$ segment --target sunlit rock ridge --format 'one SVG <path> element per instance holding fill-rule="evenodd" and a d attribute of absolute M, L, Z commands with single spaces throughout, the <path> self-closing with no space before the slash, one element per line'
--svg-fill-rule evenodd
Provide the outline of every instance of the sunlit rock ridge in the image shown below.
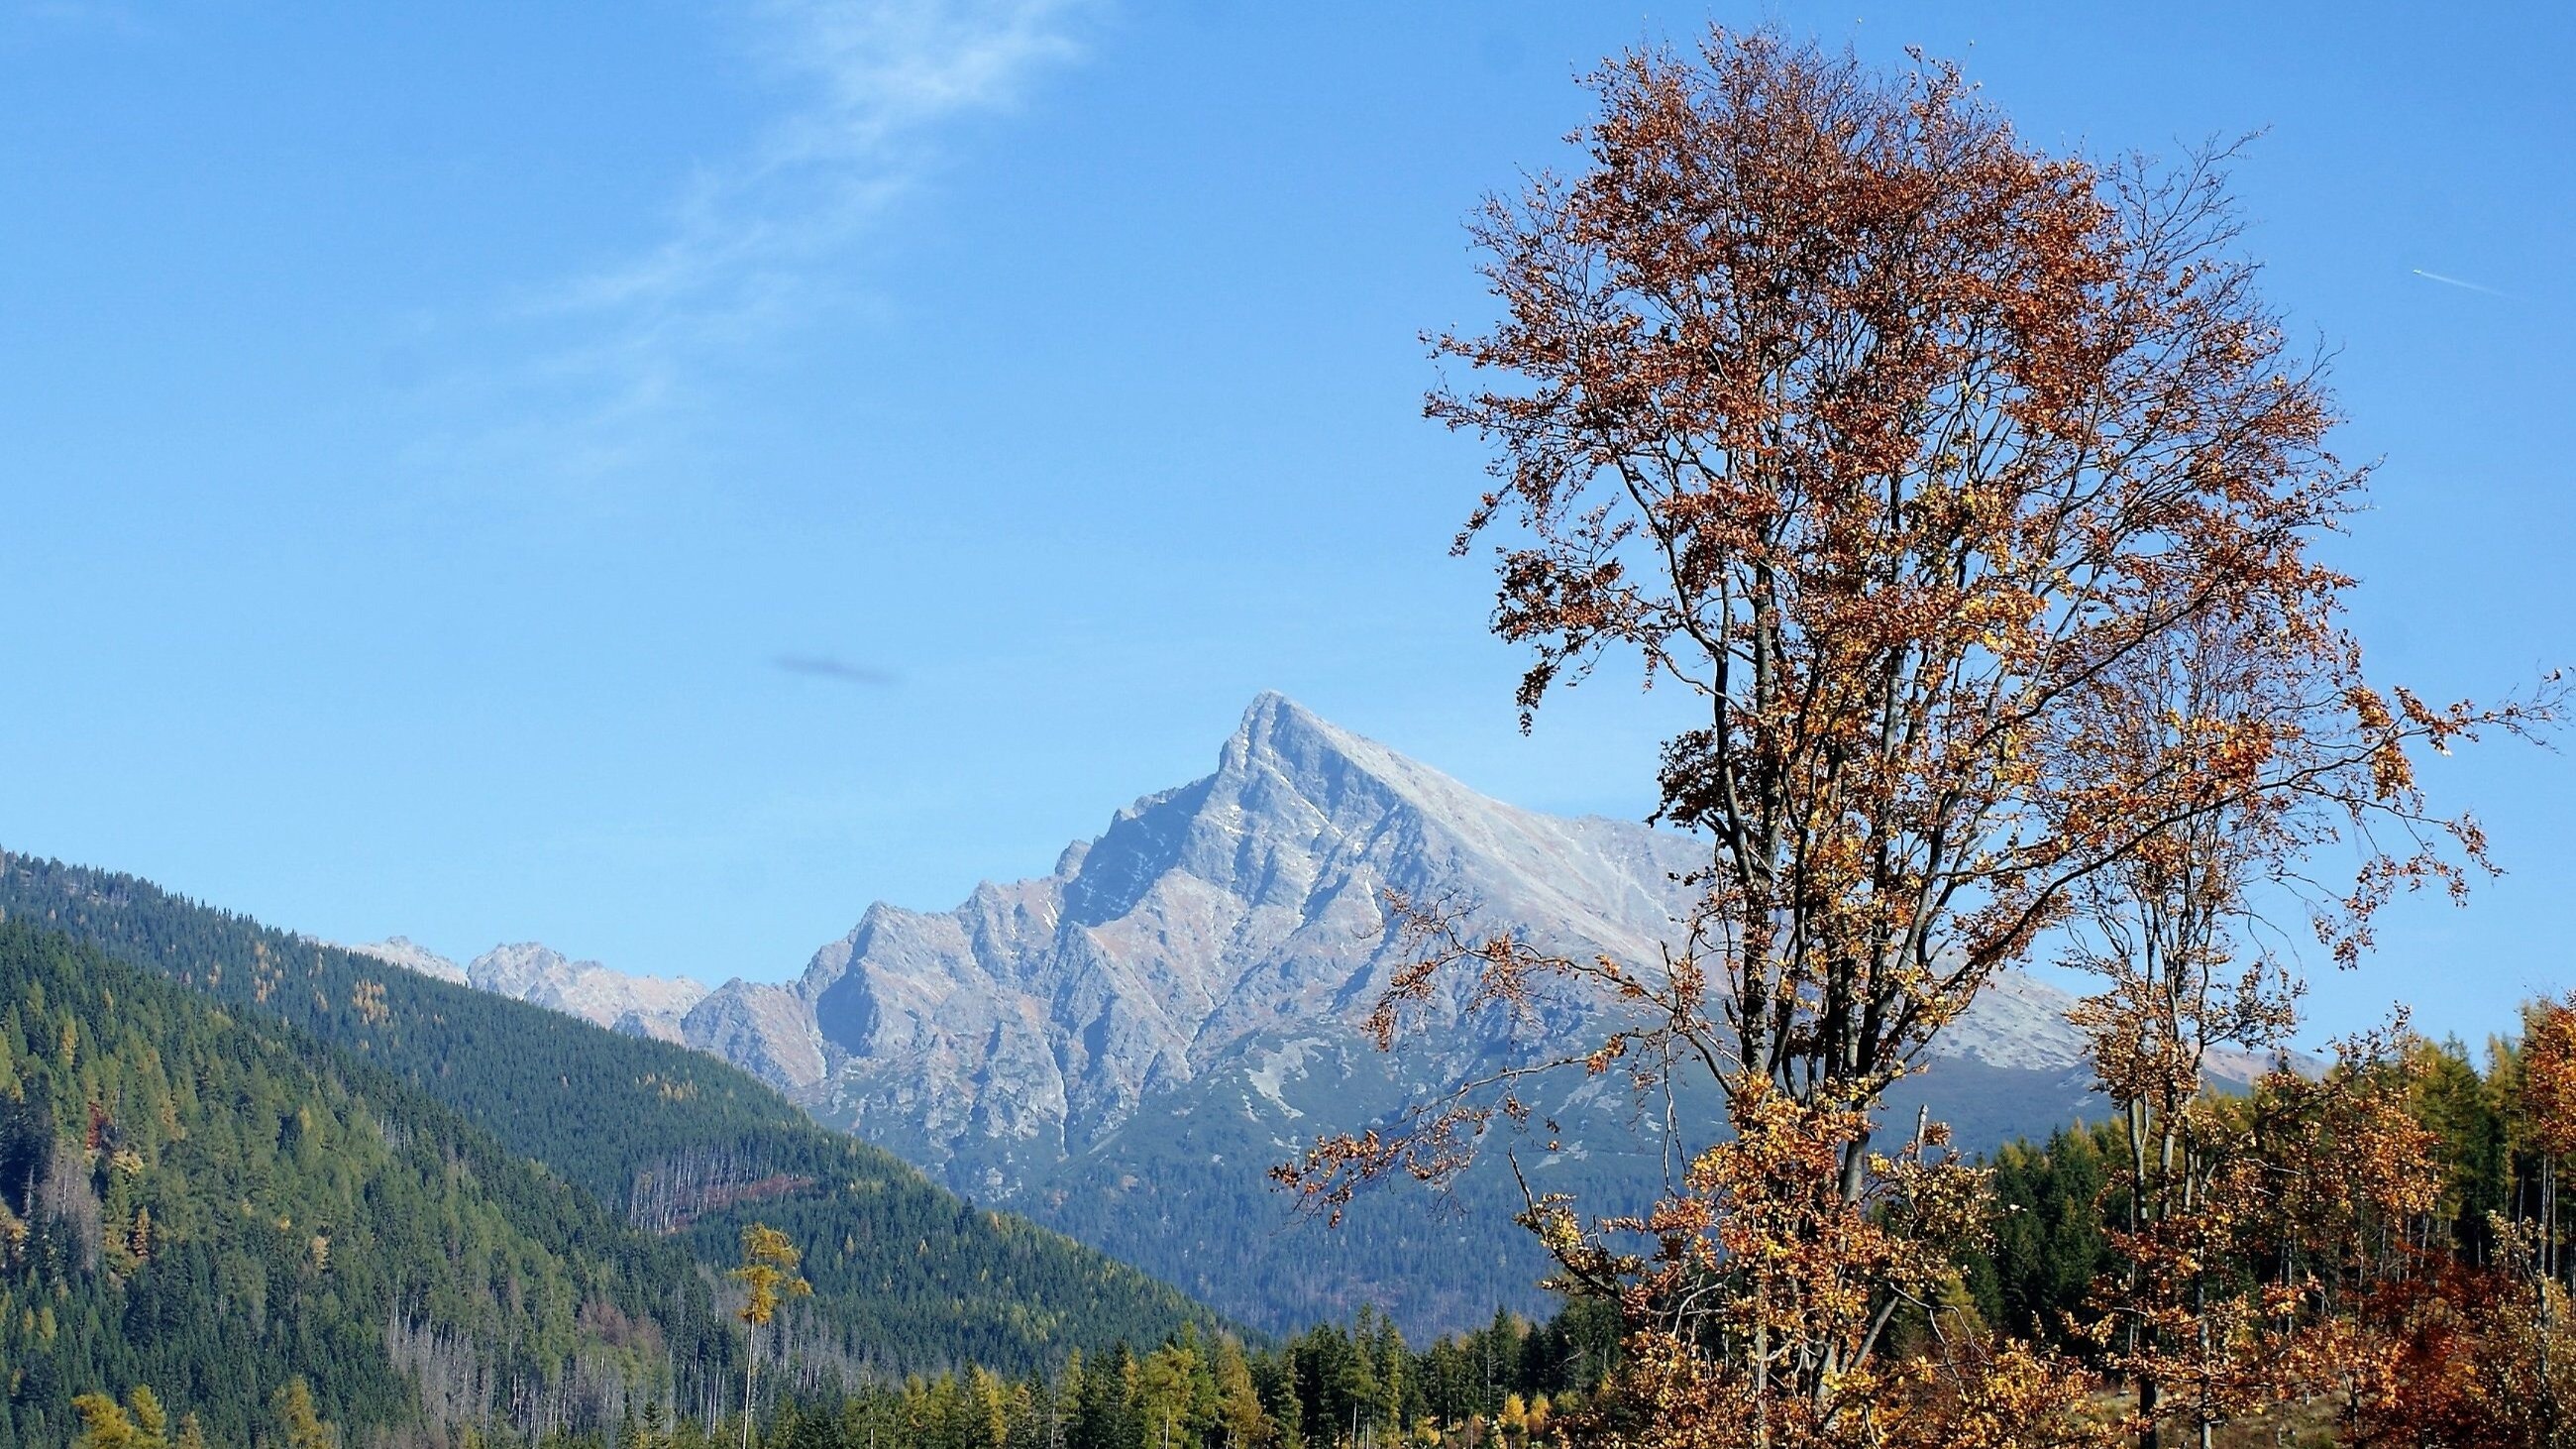
<path fill-rule="evenodd" d="M 1677 878 L 1706 859 L 1704 844 L 1628 821 L 1543 815 L 1495 801 L 1430 768 L 1321 719 L 1284 696 L 1266 693 L 1252 704 L 1208 777 L 1135 801 L 1096 839 L 1067 848 L 1052 876 L 979 888 L 956 909 L 932 914 L 879 904 L 815 956 L 793 987 L 730 982 L 696 1005 L 680 1023 L 684 1038 L 760 1073 L 821 1116 L 910 1154 L 969 1191 L 1009 1197 L 1059 1160 L 1088 1150 L 1215 1070 L 1240 1063 L 1258 1088 L 1323 1045 L 1346 1046 L 1392 972 L 1416 951 L 1383 917 L 1386 891 L 1467 904 L 1480 927 L 1515 929 L 1545 948 L 1648 960 L 1672 934 L 1687 897 Z M 2063 1073 L 2081 1060 L 2060 994 L 2015 976 L 1954 1031 L 1946 1050 L 2001 1066 Z M 1425 1086 L 1510 1050 L 1497 1023 L 1479 1022 L 1400 1070 Z M 1542 1006 L 1543 1034 L 1570 1038 L 1590 1017 L 1584 1002 L 1560 998 Z"/>
<path fill-rule="evenodd" d="M 628 975 L 596 961 L 575 961 L 540 943 L 498 945 L 462 966 L 399 935 L 386 940 L 347 948 L 418 972 L 557 1010 L 628 1034 L 678 1042 L 682 1016 L 709 994 L 697 980 Z"/>

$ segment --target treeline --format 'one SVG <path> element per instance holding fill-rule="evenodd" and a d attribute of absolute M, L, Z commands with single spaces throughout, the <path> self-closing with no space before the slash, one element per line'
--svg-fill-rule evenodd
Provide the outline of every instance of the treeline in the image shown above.
<path fill-rule="evenodd" d="M 791 1397 L 756 1418 L 750 1441 L 769 1449 L 1320 1449 L 1327 1445 L 1524 1446 L 1559 1442 L 1562 1421 L 1614 1360 L 1621 1329 L 1608 1305 L 1582 1304 L 1541 1325 L 1500 1311 L 1484 1328 L 1415 1350 L 1388 1319 L 1366 1309 L 1349 1325 L 1323 1325 L 1266 1349 L 1189 1327 L 1144 1353 L 1122 1342 L 1096 1357 L 1074 1354 L 1055 1372 L 1011 1377 L 976 1368 L 865 1385 L 841 1394 Z M 339 1426 L 319 1420 L 299 1379 L 272 1395 L 251 1441 L 229 1439 L 197 1422 L 187 1404 L 139 1382 L 121 1400 L 97 1392 L 81 1399 L 82 1449 L 193 1449 L 253 1441 L 293 1449 L 323 1449 L 340 1437 Z M 542 1441 L 559 1449 L 719 1449 L 744 1443 L 740 1407 L 644 1403 L 615 1426 L 547 1433 Z"/>
<path fill-rule="evenodd" d="M 2407 1161 L 2389 1164 L 2394 1173 L 2419 1178 L 2424 1188 L 2402 1213 L 2378 1215 L 2371 1223 L 2371 1277 L 2462 1288 L 2540 1259 L 2562 1275 L 2576 1267 L 2576 1197 L 2556 1187 L 2569 1146 L 2549 1042 L 2568 1028 L 2565 1005 L 2543 1002 L 2526 1007 L 2519 1035 L 2493 1038 L 2476 1054 L 2459 1041 L 2404 1037 L 2370 1069 L 2406 1121 L 2420 1131 Z M 1959 1259 L 1963 1291 L 1983 1320 L 2015 1336 L 2080 1353 L 2096 1353 L 2104 1342 L 2101 1289 L 2130 1267 L 2121 1239 L 2135 1230 L 2125 1181 L 2136 1174 L 2125 1123 L 2115 1119 L 2061 1129 L 2042 1143 L 2009 1143 L 1990 1160 L 1990 1236 Z M 2278 1089 L 2259 1087 L 2252 1094 L 2208 1093 L 2200 1108 L 2252 1140 L 2283 1107 Z M 2362 1191 L 2378 1184 L 2281 1183 L 2280 1193 Z M 2533 1042 L 2540 1043 L 2542 1073 L 2532 1072 Z"/>
<path fill-rule="evenodd" d="M 788 1409 L 759 1437 L 775 1449 L 867 1449 L 871 1446 L 919 1445 L 929 1449 L 1304 1449 L 1308 1446 L 1553 1443 L 1559 1416 L 1596 1383 L 1616 1352 L 1618 1320 L 1605 1305 L 1582 1305 L 1541 1326 L 1502 1312 L 1486 1327 L 1415 1350 L 1385 1317 L 1365 1309 L 1350 1326 L 1323 1325 L 1268 1349 L 1248 1349 L 1232 1337 L 1202 1338 L 1192 1330 L 1140 1356 L 1121 1344 L 1104 1357 L 1075 1361 L 1053 1378 L 1001 1379 L 978 1370 L 869 1389 L 838 1403 Z M 642 1426 L 628 1441 L 673 1449 L 726 1442 L 703 1426 Z"/>
<path fill-rule="evenodd" d="M 855 1371 L 894 1373 L 976 1364 L 1011 1373 L 1053 1368 L 1074 1348 L 1100 1353 L 1117 1341 L 1158 1342 L 1187 1322 L 1212 1330 L 1215 1317 L 1181 1293 L 1125 1264 L 1013 1215 L 975 1209 L 887 1152 L 816 1124 L 766 1085 L 717 1059 L 675 1045 L 621 1036 L 536 1007 L 428 978 L 176 896 L 131 876 L 0 853 L 0 916 L 61 932 L 245 1016 L 279 1020 L 447 1108 L 607 1211 L 669 1237 L 699 1264 L 721 1271 L 748 1221 L 769 1221 L 807 1245 L 814 1332 L 843 1346 Z"/>

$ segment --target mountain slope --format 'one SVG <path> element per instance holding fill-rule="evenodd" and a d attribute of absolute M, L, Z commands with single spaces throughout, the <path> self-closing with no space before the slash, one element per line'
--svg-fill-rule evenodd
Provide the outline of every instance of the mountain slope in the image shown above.
<path fill-rule="evenodd" d="M 696 1398 L 739 1369 L 736 1343 L 710 1284 L 678 1248 L 631 1229 L 432 1100 L 274 1020 L 222 1012 L 204 998 L 19 921 L 0 926 L 0 1449 L 66 1443 L 75 1394 L 150 1383 L 179 1411 L 199 1413 L 212 1442 L 247 1443 L 271 1392 L 295 1375 L 309 1380 L 327 1416 L 353 1431 L 511 1422 L 523 1432 L 553 1424 L 609 1425 L 646 1399 Z"/>
<path fill-rule="evenodd" d="M 1101 1349 L 1121 1338 L 1148 1342 L 1205 1313 L 1169 1287 L 1022 1219 L 972 1208 L 888 1154 L 818 1125 L 744 1073 L 692 1050 L 594 1028 L 539 1008 L 463 988 L 187 901 L 134 878 L 9 855 L 0 859 L 0 915 L 69 933 L 116 957 L 193 987 L 233 1010 L 272 1015 L 340 1048 L 485 1127 L 512 1153 L 532 1159 L 639 1228 L 670 1235 L 701 1264 L 729 1265 L 741 1225 L 756 1218 L 781 1227 L 806 1245 L 816 1314 L 860 1362 L 890 1369 L 972 1361 L 1003 1369 L 1052 1363 L 1070 1348 Z"/>

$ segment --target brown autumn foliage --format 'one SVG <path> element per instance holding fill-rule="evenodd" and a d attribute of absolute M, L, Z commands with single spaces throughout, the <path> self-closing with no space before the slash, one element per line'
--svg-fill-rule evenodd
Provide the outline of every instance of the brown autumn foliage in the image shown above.
<path fill-rule="evenodd" d="M 2169 1428 L 2205 1445 L 2215 1430 L 2286 1403 L 2320 1404 L 2348 1429 L 2383 1411 L 2396 1396 L 2404 1346 L 2391 1311 L 2426 1265 L 2408 1233 L 2438 1202 L 2433 1133 L 2414 1116 L 2403 1023 L 2340 1043 L 2337 1061 L 2318 1077 L 2276 1068 L 2244 1099 L 2200 1098 L 2183 1108 L 2175 1175 L 2114 1179 L 2115 1195 L 2161 1195 L 2155 1214 L 2133 1213 L 2131 1227 L 2112 1236 L 2127 1266 L 2100 1286 L 2094 1333 L 2105 1346 L 2104 1363 L 2138 1389 L 2133 1422 L 2140 1445 L 2161 1445 Z"/>
<path fill-rule="evenodd" d="M 1697 1156 L 1678 1191 L 1645 1217 L 1586 1224 L 1561 1197 L 1536 1199 L 1523 1218 L 1565 1267 L 1564 1287 L 1619 1298 L 1635 1331 L 1596 1411 L 1573 1421 L 1583 1439 L 1654 1449 L 1729 1446 L 1928 1445 L 2067 1446 L 2103 1442 L 2098 1416 L 2087 1415 L 2083 1381 L 2028 1344 L 1996 1343 L 1939 1302 L 1954 1274 L 1942 1245 L 1960 1245 L 1982 1229 L 1984 1178 L 1941 1151 L 1938 1129 L 1926 1124 L 1897 1158 L 1874 1156 L 1858 1200 L 1839 1193 L 1841 1156 L 1863 1125 L 1855 1109 L 1802 1103 L 1762 1082 L 1747 1082 L 1734 1099 L 1736 1134 Z M 1929 1349 L 1882 1368 L 1870 1367 L 1874 1349 L 1905 1306 L 1924 1307 Z M 1822 1359 L 1852 1365 L 1815 1393 L 1800 1372 Z M 1610 1236 L 1638 1236 L 1655 1244 L 1651 1256 L 1625 1257 L 1604 1246 Z"/>
<path fill-rule="evenodd" d="M 2560 1157 L 2576 1151 L 2576 999 L 2541 1002 L 2527 1014 L 2522 1045 L 2522 1106 L 2533 1143 L 2549 1157 Z"/>
<path fill-rule="evenodd" d="M 2349 1443 L 2415 1449 L 2552 1449 L 2567 1442 L 2576 1418 L 2576 1322 L 2566 1288 L 2537 1274 L 2538 1233 L 2528 1225 L 2504 1235 L 2506 1254 L 2496 1265 L 2438 1264 L 2382 1294 L 2380 1319 L 2393 1346 L 2390 1392 L 2349 1417 Z"/>
<path fill-rule="evenodd" d="M 2558 1159 L 2576 1145 L 2576 997 L 2536 1003 L 2526 1010 L 2509 1105 L 2524 1149 L 2538 1157 L 2539 1216 L 2495 1222 L 2499 1250 L 2493 1262 L 2443 1262 L 2374 1305 L 2398 1354 L 2393 1391 L 2355 1416 L 2355 1442 L 2447 1449 L 2533 1449 L 2576 1440 L 2576 1284 L 2557 1200 Z"/>
<path fill-rule="evenodd" d="M 1635 1444 L 1890 1444 L 2017 1416 L 2036 1442 L 2081 1442 L 2080 1377 L 2026 1347 L 1959 1342 L 1885 1361 L 1893 1317 L 1942 1321 L 1933 1297 L 1953 1247 L 1978 1232 L 1976 1177 L 1924 1130 L 1894 1157 L 1873 1150 L 1879 1101 L 1996 974 L 2027 959 L 2045 932 L 2189 886 L 2212 842 L 2249 852 L 2217 867 L 2241 882 L 2338 841 L 2356 852 L 2354 886 L 2315 894 L 2315 922 L 2340 960 L 2367 946 L 2371 913 L 2402 888 L 2459 883 L 2483 852 L 2474 825 L 2426 810 L 2409 752 L 2537 721 L 2547 703 L 2480 712 L 2373 687 L 2337 617 L 2349 581 L 2309 552 L 2360 501 L 2366 476 L 2325 449 L 2336 412 L 2316 359 L 2293 352 L 2255 288 L 2216 161 L 2101 164 L 2030 147 L 1946 65 L 1887 75 L 1775 34 L 1715 32 L 1696 55 L 1642 49 L 1599 70 L 1582 170 L 1491 201 L 1474 226 L 1501 321 L 1434 342 L 1474 380 L 1433 393 L 1428 413 L 1493 445 L 1495 480 L 1457 541 L 1498 538 L 1496 633 L 1533 650 L 1518 700 L 1524 719 L 1615 651 L 1696 702 L 1699 721 L 1664 744 L 1657 817 L 1708 842 L 1698 905 L 1660 960 L 1557 956 L 1480 925 L 1471 906 L 1393 902 L 1422 959 L 1393 978 L 1373 1021 L 1382 1046 L 1457 1019 L 1442 1004 L 1513 1014 L 1565 993 L 1595 1001 L 1600 1038 L 1578 1054 L 1515 1062 L 1420 1107 L 1399 1129 L 1325 1137 L 1277 1175 L 1326 1213 L 1389 1173 L 1445 1181 L 1499 1116 L 1525 1126 L 1538 1075 L 1622 1073 L 1649 1094 L 1690 1076 L 1716 1089 L 1723 1119 L 1677 1125 L 1706 1146 L 1647 1215 L 1598 1219 L 1559 1199 L 1533 1200 L 1526 1218 L 1578 1287 L 1619 1297 L 1638 1333 L 1629 1369 L 1586 1432 Z M 2114 980 L 2099 1028 L 2149 1137 L 2186 1130 L 2207 1045 L 2269 1040 L 2281 1004 L 2264 966 L 2186 942 L 2180 961 L 2140 961 Z M 2155 1256 L 2295 1217 L 2257 1168 L 2213 1150 L 2184 1166 L 2209 1192 L 2134 1246 Z M 2196 1403 L 2235 1402 L 2222 1379 L 2313 1284 L 2281 1276 L 2186 1365 Z M 2132 1349 L 2163 1354 L 2191 1336 L 2177 1322 Z"/>

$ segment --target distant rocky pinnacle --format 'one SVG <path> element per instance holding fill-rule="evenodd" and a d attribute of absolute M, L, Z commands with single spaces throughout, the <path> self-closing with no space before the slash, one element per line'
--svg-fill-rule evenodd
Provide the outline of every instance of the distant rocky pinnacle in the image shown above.
<path fill-rule="evenodd" d="M 397 935 L 379 942 L 347 945 L 343 949 L 376 958 L 400 967 L 458 985 L 470 984 L 465 969 L 452 960 L 420 946 L 403 936 Z"/>
<path fill-rule="evenodd" d="M 544 945 L 533 943 L 497 946 L 462 966 L 397 935 L 384 941 L 347 948 L 420 973 L 554 1009 L 632 1035 L 679 1041 L 681 1017 L 708 994 L 707 987 L 692 979 L 626 975 L 595 961 L 574 961 Z"/>

